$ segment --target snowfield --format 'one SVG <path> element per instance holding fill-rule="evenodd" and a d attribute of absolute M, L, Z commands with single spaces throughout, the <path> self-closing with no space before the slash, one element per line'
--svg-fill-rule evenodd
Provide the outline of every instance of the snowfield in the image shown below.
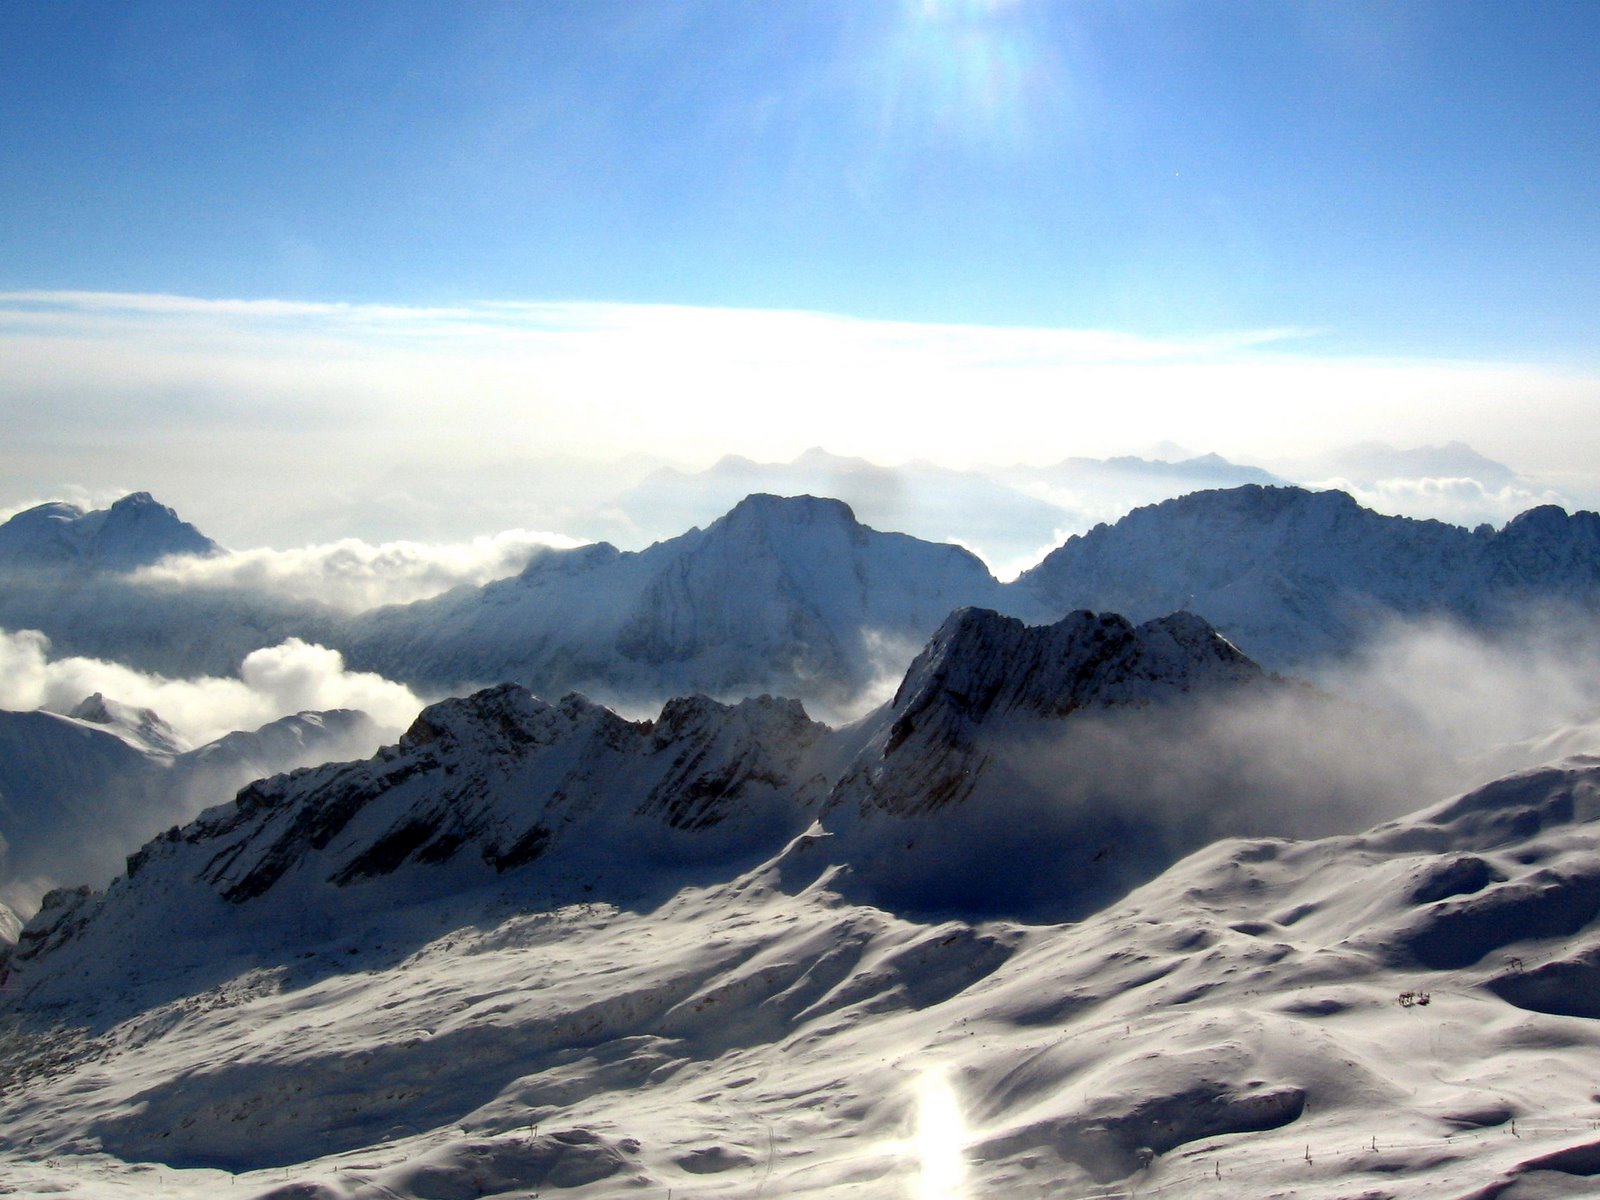
<path fill-rule="evenodd" d="M 1125 792 L 1120 823 L 1090 805 L 1041 820 L 1038 800 L 1096 766 L 1093 747 L 1128 743 L 1062 740 L 1079 728 L 1169 731 L 1178 714 L 1306 694 L 1262 672 L 1201 620 L 1184 614 L 1144 624 L 1082 612 L 1044 630 L 972 609 L 953 615 L 909 669 L 894 699 L 857 725 L 828 731 L 787 701 L 675 701 L 653 722 L 631 722 L 575 696 L 551 705 L 510 686 L 428 708 L 399 744 L 368 759 L 268 779 L 146 846 L 105 893 L 53 892 L 5 961 L 0 1042 L 0 1187 L 24 1196 L 339 1198 L 573 1197 L 1087 1197 L 1532 1198 L 1590 1194 L 1600 1167 L 1600 758 L 1580 754 L 1490 781 L 1360 832 L 1301 838 L 1219 835 L 1217 823 L 1256 820 L 1224 792 L 1250 771 L 1181 775 L 1197 807 L 1177 810 L 1168 794 Z M 959 866 L 965 847 L 1037 885 L 996 889 L 1000 903 L 933 905 L 937 877 Z M 1049 919 L 1067 891 L 1102 889 L 1074 922 Z M 1521 750 L 1581 746 L 1575 731 Z"/>
<path fill-rule="evenodd" d="M 84 969 L 85 1006 L 59 1010 L 60 1027 L 9 1034 L 9 1077 L 0 1106 L 6 1185 L 17 1195 L 338 1197 L 579 1196 L 1142 1196 L 1455 1197 L 1584 1195 L 1600 1165 L 1600 1042 L 1594 1023 L 1600 881 L 1592 822 L 1600 812 L 1600 759 L 1525 774 L 1362 835 L 1305 842 L 1228 840 L 1206 848 L 1117 904 L 1075 925 L 911 921 L 838 898 L 839 868 L 815 830 L 732 882 L 684 891 L 646 912 L 599 902 L 528 913 L 512 884 L 370 917 L 284 962 L 242 968 L 221 984 L 144 1010 L 121 980 Z"/>

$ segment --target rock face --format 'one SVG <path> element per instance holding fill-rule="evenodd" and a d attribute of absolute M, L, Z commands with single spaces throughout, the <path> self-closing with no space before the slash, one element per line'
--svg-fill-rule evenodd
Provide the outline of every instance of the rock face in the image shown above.
<path fill-rule="evenodd" d="M 541 554 L 517 578 L 356 619 L 343 646 L 352 665 L 427 686 L 452 687 L 511 678 L 547 695 L 578 688 L 621 700 L 695 692 L 741 694 L 775 691 L 817 702 L 851 697 L 883 669 L 883 645 L 905 645 L 907 658 L 956 606 L 1000 602 L 1004 593 L 979 559 L 958 547 L 868 529 L 839 501 L 753 495 L 710 526 L 630 554 L 604 544 Z"/>
<path fill-rule="evenodd" d="M 1194 614 L 1178 613 L 1137 626 L 1114 613 L 1075 612 L 1053 625 L 1032 627 L 988 610 L 966 609 L 954 613 L 912 665 L 890 706 L 886 725 L 846 778 L 834 802 L 843 802 L 861 790 L 860 804 L 904 815 L 962 801 L 978 783 L 986 753 L 981 747 L 984 726 L 1060 719 L 1082 709 L 1148 704 L 1194 690 L 1260 682 L 1262 670 Z"/>
<path fill-rule="evenodd" d="M 409 877 L 407 887 L 472 885 L 553 856 L 562 870 L 591 884 L 619 864 L 624 872 L 662 860 L 677 866 L 733 858 L 753 846 L 767 850 L 805 827 L 823 792 L 805 762 L 825 729 L 809 720 L 797 703 L 762 697 L 731 708 L 700 697 L 669 703 L 657 722 L 631 722 L 575 694 L 548 705 L 517 685 L 504 685 L 426 709 L 398 743 L 365 762 L 343 763 L 258 781 L 187 828 L 167 833 L 128 862 L 132 881 L 157 864 L 199 880 L 234 905 L 263 897 L 284 885 L 299 895 L 375 881 L 417 864 L 439 870 Z"/>
<path fill-rule="evenodd" d="M 1138 620 L 1183 607 L 1200 613 L 1255 658 L 1277 668 L 1346 653 L 1375 630 L 1386 616 L 1437 614 L 1493 624 L 1529 601 L 1600 610 L 1600 515 L 1545 506 L 1525 513 L 1497 532 L 1485 527 L 1473 532 L 1439 522 L 1384 516 L 1363 508 L 1342 492 L 1315 492 L 1289 487 L 1246 486 L 1194 494 L 1137 510 L 1118 522 L 1070 539 L 1014 584 L 1040 607 L 1110 608 Z"/>
<path fill-rule="evenodd" d="M 169 555 L 207 555 L 219 552 L 220 547 L 151 496 L 141 491 L 124 497 L 106 509 L 89 511 L 63 502 L 46 503 L 18 514 L 0 526 L 0 567 L 37 567 L 124 571 L 153 563 Z"/>
<path fill-rule="evenodd" d="M 1061 918 L 1085 911 L 1158 871 L 1201 834 L 1172 837 L 1159 813 L 1146 812 L 1140 795 L 1093 784 L 1105 752 L 1083 735 L 1087 724 L 1187 702 L 1190 707 L 1246 692 L 1262 693 L 1282 687 L 1197 616 L 1181 612 L 1136 626 L 1117 614 L 1072 613 L 1053 625 L 1033 627 L 992 612 L 967 609 L 953 614 L 912 665 L 891 704 L 864 723 L 864 741 L 829 798 L 827 821 L 841 842 L 862 898 L 892 907 L 924 911 L 1027 911 Z"/>
<path fill-rule="evenodd" d="M 1040 889 L 1077 889 L 1076 846 L 1143 819 L 1137 812 L 1076 812 L 1019 822 L 1029 804 L 1052 805 L 1055 778 L 1025 779 L 1033 754 L 1081 714 L 1139 710 L 1206 693 L 1271 686 L 1259 670 L 1198 618 L 1182 613 L 1136 627 L 1117 616 L 1076 613 L 1053 626 L 1034 628 L 992 612 L 967 609 L 950 617 L 908 672 L 894 701 L 858 725 L 835 731 L 810 720 L 798 702 L 761 697 L 730 706 L 699 696 L 669 701 L 655 721 L 630 721 L 574 693 L 553 705 L 510 683 L 430 706 L 399 741 L 366 761 L 338 763 L 259 780 L 183 828 L 173 828 L 138 851 L 108 893 L 61 906 L 52 926 L 90 927 L 87 937 L 64 938 L 41 928 L 24 939 L 14 961 L 25 968 L 43 946 L 67 943 L 110 961 L 142 942 L 169 940 L 173 922 L 187 929 L 286 926 L 289 946 L 335 919 L 348 922 L 427 899 L 504 886 L 534 909 L 598 899 L 647 907 L 692 882 L 725 879 L 804 842 L 849 868 L 874 901 L 917 908 L 969 906 L 978 877 L 1007 855 L 1029 867 L 1027 892 L 991 887 L 995 907 L 1038 908 Z M 1170 858 L 1172 846 L 1153 837 L 1141 855 L 1125 857 L 1075 903 L 1087 903 Z M 829 839 L 799 838 L 820 817 Z M 784 865 L 810 871 L 803 849 Z"/>

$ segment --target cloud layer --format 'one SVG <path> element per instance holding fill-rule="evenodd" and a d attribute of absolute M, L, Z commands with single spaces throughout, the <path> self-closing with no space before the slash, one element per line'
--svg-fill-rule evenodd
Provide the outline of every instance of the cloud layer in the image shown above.
<path fill-rule="evenodd" d="M 999 329 L 857 319 L 833 314 L 614 304 L 479 304 L 451 308 L 310 304 L 91 293 L 0 293 L 0 414 L 9 432 L 0 463 L 15 492 L 0 503 L 114 477 L 207 518 L 207 532 L 227 544 L 292 544 L 331 536 L 310 531 L 305 511 L 336 491 L 357 501 L 386 489 L 425 491 L 433 472 L 491 470 L 563 456 L 608 460 L 632 453 L 702 465 L 724 451 L 781 461 L 822 440 L 838 452 L 894 462 L 920 456 L 952 465 L 979 465 L 1122 452 L 1159 435 L 1213 448 L 1234 458 L 1300 452 L 1357 437 L 1411 444 L 1448 434 L 1541 474 L 1569 468 L 1592 476 L 1595 446 L 1581 433 L 1600 393 L 1600 377 L 1514 363 L 1356 359 L 1317 351 L 1318 341 L 1296 329 L 1244 329 L 1181 337 L 1069 328 Z M 467 504 L 452 527 L 405 534 L 459 538 L 496 528 Z M 381 539 L 369 523 L 336 531 Z"/>
<path fill-rule="evenodd" d="M 552 548 L 568 548 L 583 544 L 580 540 L 558 534 L 517 529 L 452 544 L 399 541 L 374 544 L 354 538 L 289 550 L 253 549 L 209 558 L 173 557 L 137 573 L 136 581 L 169 586 L 238 589 L 291 599 L 318 601 L 352 613 L 385 604 L 407 603 L 433 596 L 460 585 L 478 586 L 519 572 L 532 558 Z"/>
<path fill-rule="evenodd" d="M 278 645 L 253 651 L 241 663 L 237 677 L 171 678 L 140 672 L 111 661 L 80 657 L 52 658 L 49 639 L 37 630 L 0 631 L 0 709 L 68 711 L 95 691 L 134 707 L 152 708 L 186 740 L 197 746 L 236 729 L 252 729 L 280 717 L 307 710 L 350 708 L 363 710 L 387 731 L 397 731 L 409 723 L 424 703 L 411 689 L 372 673 L 347 671 L 340 652 L 292 638 Z"/>

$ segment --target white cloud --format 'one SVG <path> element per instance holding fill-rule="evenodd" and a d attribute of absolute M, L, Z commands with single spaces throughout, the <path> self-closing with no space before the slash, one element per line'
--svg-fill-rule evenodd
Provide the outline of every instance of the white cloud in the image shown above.
<path fill-rule="evenodd" d="M 289 550 L 254 549 L 208 558 L 181 557 L 168 559 L 137 573 L 136 581 L 183 587 L 232 588 L 320 602 L 348 611 L 424 599 L 460 585 L 479 585 L 517 573 L 535 556 L 550 548 L 568 548 L 583 544 L 580 540 L 557 534 L 518 529 L 460 542 L 436 544 L 398 540 L 375 545 L 354 538 Z"/>
<path fill-rule="evenodd" d="M 348 671 L 339 652 L 292 638 L 276 646 L 253 651 L 243 659 L 237 678 L 208 677 L 173 679 L 137 671 L 118 663 L 81 657 L 51 658 L 49 639 L 36 630 L 0 631 L 0 709 L 68 711 L 94 691 L 129 705 L 153 709 L 190 743 L 200 744 L 237 729 L 252 729 L 280 717 L 307 710 L 354 708 L 367 712 L 383 729 L 395 732 L 411 722 L 423 703 L 409 688 L 372 673 Z"/>
<path fill-rule="evenodd" d="M 919 457 L 959 466 L 1114 453 L 1157 435 L 1220 451 L 1236 459 L 1299 453 L 1358 438 L 1412 444 L 1457 437 L 1542 476 L 1569 469 L 1592 477 L 1599 443 L 1584 432 L 1600 392 L 1600 377 L 1526 364 L 1342 357 L 1318 352 L 1315 336 L 1292 328 L 1221 330 L 1206 336 L 1160 337 L 1110 330 L 920 325 L 813 313 L 609 304 L 504 303 L 422 308 L 89 293 L 0 293 L 0 417 L 8 431 L 0 468 L 19 500 L 72 480 L 125 479 L 184 509 L 219 511 L 231 495 L 238 511 L 201 524 L 222 541 L 303 507 L 310 484 L 361 495 L 398 469 L 424 480 L 434 468 L 528 462 L 564 455 L 611 460 L 633 451 L 702 465 L 725 452 L 782 461 L 817 443 L 885 463 Z"/>
<path fill-rule="evenodd" d="M 1342 477 L 1308 484 L 1315 489 L 1335 489 L 1346 492 L 1364 506 L 1385 514 L 1434 519 L 1469 527 L 1485 522 L 1499 526 L 1521 513 L 1540 505 L 1553 504 L 1570 509 L 1574 506 L 1566 497 L 1552 490 L 1537 491 L 1517 485 L 1491 487 L 1473 478 L 1398 478 L 1378 480 L 1370 485 L 1358 484 Z"/>

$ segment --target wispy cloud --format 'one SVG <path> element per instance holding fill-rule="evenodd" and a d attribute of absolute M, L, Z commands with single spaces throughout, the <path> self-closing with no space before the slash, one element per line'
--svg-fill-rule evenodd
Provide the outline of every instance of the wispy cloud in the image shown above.
<path fill-rule="evenodd" d="M 441 543 L 402 541 L 373 544 L 355 538 L 287 550 L 253 549 L 211 557 L 175 557 L 139 571 L 134 580 L 162 586 L 234 589 L 326 603 L 350 611 L 424 599 L 461 585 L 479 585 L 517 573 L 535 556 L 552 548 L 568 548 L 583 544 L 580 540 L 553 533 L 512 530 L 463 542 Z"/>

